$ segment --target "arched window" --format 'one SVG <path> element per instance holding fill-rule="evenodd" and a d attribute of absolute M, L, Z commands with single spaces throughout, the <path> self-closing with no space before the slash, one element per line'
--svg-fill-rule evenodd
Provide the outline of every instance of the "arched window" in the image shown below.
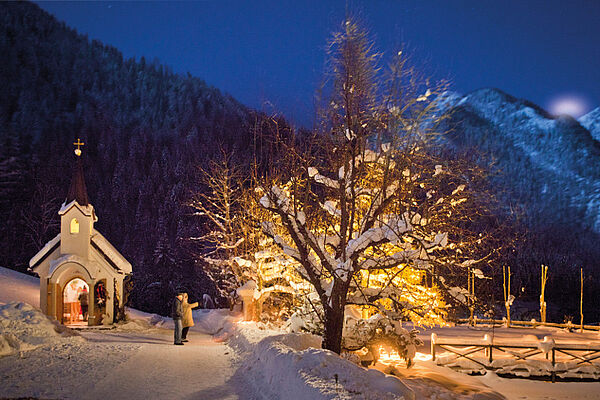
<path fill-rule="evenodd" d="M 79 233 L 79 223 L 77 219 L 75 218 L 74 217 L 71 221 L 70 226 L 70 232 L 71 234 L 75 234 Z"/>

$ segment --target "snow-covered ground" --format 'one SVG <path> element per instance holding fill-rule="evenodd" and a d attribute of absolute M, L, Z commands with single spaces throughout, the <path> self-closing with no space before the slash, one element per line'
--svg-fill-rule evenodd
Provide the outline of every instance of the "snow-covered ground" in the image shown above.
<path fill-rule="evenodd" d="M 12 301 L 18 301 L 27 303 L 35 307 L 39 307 L 39 297 L 40 291 L 39 278 L 14 271 L 6 268 L 0 267 L 0 302 L 5 303 Z"/>
<path fill-rule="evenodd" d="M 366 370 L 320 348 L 320 338 L 305 334 L 289 334 L 267 329 L 260 324 L 241 322 L 239 316 L 226 310 L 194 311 L 195 326 L 189 333 L 190 342 L 183 346 L 172 346 L 172 321 L 168 318 L 129 309 L 130 322 L 111 330 L 84 330 L 76 333 L 50 321 L 29 303 L 37 303 L 38 292 L 37 279 L 0 268 L 0 347 L 0 398 L 16 398 L 21 397 L 75 399 L 83 398 L 98 399 L 265 399 L 445 399 L 600 399 L 600 383 L 559 383 L 501 378 L 492 373 L 479 377 L 465 375 L 436 365 L 428 359 L 428 343 L 418 351 L 416 365 L 408 370 L 384 359 L 375 369 Z M 485 328 L 436 328 L 437 334 L 481 337 Z M 499 336 L 515 337 L 513 332 L 495 329 Z M 529 335 L 547 334 L 528 330 Z M 422 334 L 425 341 L 430 336 L 429 331 Z M 554 331 L 557 336 L 570 334 Z"/>

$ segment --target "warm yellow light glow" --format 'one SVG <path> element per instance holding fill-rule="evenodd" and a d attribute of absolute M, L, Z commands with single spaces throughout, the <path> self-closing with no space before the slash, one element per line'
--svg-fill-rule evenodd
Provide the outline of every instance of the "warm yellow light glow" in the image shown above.
<path fill-rule="evenodd" d="M 379 362 L 383 364 L 388 365 L 396 364 L 403 361 L 402 356 L 401 358 L 397 351 L 386 347 L 382 345 L 379 348 Z"/>
<path fill-rule="evenodd" d="M 397 351 L 387 348 L 383 345 L 379 347 L 379 357 L 378 362 L 379 362 L 385 365 L 395 365 L 399 363 L 405 363 L 405 360 L 399 355 Z M 415 361 L 432 361 L 432 355 L 428 354 L 417 352 L 416 353 L 413 359 Z"/>
<path fill-rule="evenodd" d="M 430 361 L 432 360 L 432 356 L 433 355 L 424 353 L 416 352 L 414 360 L 419 361 Z"/>
<path fill-rule="evenodd" d="M 77 219 L 75 218 L 74 217 L 71 221 L 70 226 L 70 232 L 71 234 L 75 234 L 79 233 L 79 223 Z"/>

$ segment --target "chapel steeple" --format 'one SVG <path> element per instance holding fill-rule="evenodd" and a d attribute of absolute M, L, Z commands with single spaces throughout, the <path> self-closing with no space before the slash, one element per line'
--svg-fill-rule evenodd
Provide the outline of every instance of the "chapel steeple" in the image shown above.
<path fill-rule="evenodd" d="M 85 145 L 78 137 L 77 142 L 72 144 L 78 146 L 74 151 L 77 157 L 76 163 L 74 167 L 72 179 L 71 183 L 65 203 L 68 204 L 74 200 L 82 206 L 87 206 L 89 203 L 89 199 L 87 193 L 84 177 L 82 161 L 81 160 L 81 151 L 80 146 Z"/>

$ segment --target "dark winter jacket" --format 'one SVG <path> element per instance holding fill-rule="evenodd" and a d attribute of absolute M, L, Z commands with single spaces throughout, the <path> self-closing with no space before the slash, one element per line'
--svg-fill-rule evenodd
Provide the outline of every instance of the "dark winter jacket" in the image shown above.
<path fill-rule="evenodd" d="M 79 294 L 79 301 L 83 307 L 88 305 L 88 292 L 86 291 L 84 291 Z"/>
<path fill-rule="evenodd" d="M 176 297 L 173 302 L 172 304 L 172 308 L 171 312 L 173 320 L 181 320 L 183 316 L 183 310 L 182 301 L 181 301 Z"/>

